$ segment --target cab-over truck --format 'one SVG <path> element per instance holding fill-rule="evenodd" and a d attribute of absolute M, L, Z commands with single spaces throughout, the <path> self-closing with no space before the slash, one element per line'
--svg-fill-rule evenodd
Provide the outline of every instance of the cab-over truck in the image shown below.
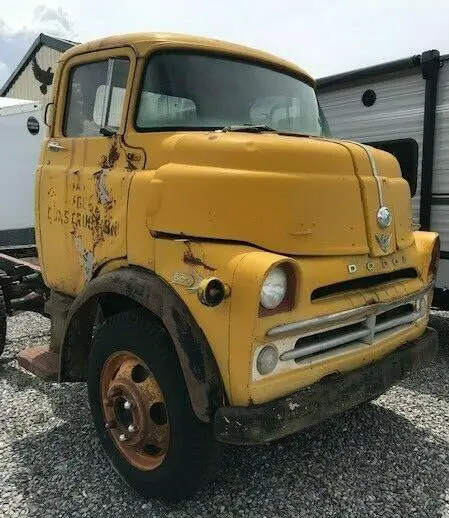
<path fill-rule="evenodd" d="M 176 499 L 193 493 L 212 474 L 221 443 L 261 444 L 309 427 L 330 416 L 375 398 L 433 357 L 437 346 L 436 333 L 427 326 L 439 252 L 438 234 L 413 231 L 409 187 L 394 156 L 363 144 L 332 139 L 316 98 L 314 80 L 300 68 L 266 53 L 219 41 L 169 34 L 134 34 L 107 38 L 74 47 L 61 57 L 54 80 L 54 104 L 47 109 L 48 137 L 44 140 L 36 175 L 36 234 L 39 268 L 20 259 L 10 259 L 19 272 L 6 271 L 1 278 L 5 312 L 11 312 L 24 279 L 39 311 L 51 318 L 50 350 L 26 349 L 19 354 L 19 364 L 42 377 L 64 381 L 87 381 L 90 406 L 98 437 L 111 463 L 129 485 L 144 495 Z M 36 288 L 36 274 L 41 276 L 43 289 Z"/>

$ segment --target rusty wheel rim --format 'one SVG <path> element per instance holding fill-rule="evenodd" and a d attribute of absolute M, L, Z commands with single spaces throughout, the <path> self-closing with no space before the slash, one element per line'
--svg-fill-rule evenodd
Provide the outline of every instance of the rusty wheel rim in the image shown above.
<path fill-rule="evenodd" d="M 130 352 L 125 351 L 112 354 L 104 364 L 100 378 L 100 392 L 106 428 L 117 448 L 129 463 L 140 470 L 147 471 L 156 469 L 165 459 L 169 444 L 170 430 L 164 397 L 159 385 L 151 371 L 143 360 Z"/>

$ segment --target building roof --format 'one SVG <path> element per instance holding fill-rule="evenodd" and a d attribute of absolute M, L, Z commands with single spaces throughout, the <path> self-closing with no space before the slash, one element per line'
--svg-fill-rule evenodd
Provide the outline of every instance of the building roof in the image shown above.
<path fill-rule="evenodd" d="M 28 100 L 17 99 L 4 97 L 0 97 L 0 117 L 12 115 L 20 113 L 27 113 L 32 112 L 37 110 L 35 109 L 41 109 L 41 103 L 36 101 Z"/>
<path fill-rule="evenodd" d="M 13 98 L 1 97 L 0 100 L 0 108 L 2 108 L 12 106 L 30 104 L 36 104 L 36 101 L 31 100 L 17 99 Z"/>
<path fill-rule="evenodd" d="M 414 55 L 409 57 L 397 60 L 345 72 L 321 78 L 317 80 L 317 86 L 319 90 L 338 88 L 343 84 L 366 80 L 366 79 L 386 74 L 399 73 L 414 69 L 421 66 L 421 55 Z M 441 55 L 439 59 L 443 62 L 449 60 L 449 54 L 445 55 Z"/>
<path fill-rule="evenodd" d="M 139 56 L 145 55 L 151 48 L 181 48 L 186 49 L 190 48 L 195 51 L 200 50 L 237 56 L 260 61 L 279 67 L 284 68 L 305 77 L 309 82 L 314 83 L 313 79 L 309 74 L 299 67 L 292 63 L 265 52 L 247 47 L 219 40 L 173 33 L 131 33 L 103 38 L 78 45 L 73 48 L 62 57 L 61 61 L 65 61 L 73 56 L 86 52 L 124 46 L 132 46 L 136 51 Z"/>
<path fill-rule="evenodd" d="M 0 89 L 0 96 L 5 96 L 14 83 L 42 46 L 46 46 L 65 54 L 62 59 L 64 61 L 75 55 L 85 52 L 121 46 L 133 46 L 139 55 L 143 55 L 152 47 L 161 46 L 175 48 L 191 48 L 195 50 L 213 51 L 222 53 L 247 57 L 251 59 L 259 60 L 269 64 L 287 69 L 303 76 L 310 82 L 314 83 L 313 78 L 301 68 L 292 63 L 265 52 L 247 47 L 218 40 L 172 33 L 138 33 L 118 35 L 92 41 L 82 44 L 68 40 L 57 38 L 41 33 L 32 44 L 28 51 L 10 77 Z"/>
<path fill-rule="evenodd" d="M 5 96 L 16 80 L 27 66 L 35 54 L 39 51 L 42 46 L 46 46 L 57 51 L 62 52 L 66 51 L 78 43 L 68 40 L 54 37 L 41 33 L 35 40 L 25 55 L 11 75 L 0 89 L 0 96 Z"/>

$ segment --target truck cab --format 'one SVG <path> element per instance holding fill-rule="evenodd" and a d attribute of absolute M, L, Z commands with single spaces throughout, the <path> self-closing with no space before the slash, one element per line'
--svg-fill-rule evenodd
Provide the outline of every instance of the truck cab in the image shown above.
<path fill-rule="evenodd" d="M 43 279 L 51 294 L 45 308 L 52 319 L 52 353 L 58 356 L 60 381 L 87 381 L 93 419 L 104 450 L 122 477 L 141 494 L 176 499 L 197 490 L 215 466 L 220 442 L 243 444 L 263 443 L 303 429 L 327 417 L 377 397 L 400 379 L 433 358 L 437 344 L 436 333 L 427 327 L 438 260 L 439 239 L 436 233 L 417 232 L 412 229 L 410 190 L 393 155 L 359 143 L 333 140 L 315 94 L 315 81 L 299 67 L 263 52 L 219 41 L 171 34 L 135 34 L 107 38 L 77 46 L 62 55 L 55 78 L 50 129 L 42 148 L 36 176 L 36 237 Z"/>

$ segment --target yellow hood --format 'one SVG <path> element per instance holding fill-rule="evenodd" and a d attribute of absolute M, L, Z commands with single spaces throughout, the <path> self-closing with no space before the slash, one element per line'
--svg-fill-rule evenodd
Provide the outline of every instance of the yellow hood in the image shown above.
<path fill-rule="evenodd" d="M 231 133 L 192 133 L 171 136 L 166 142 L 168 162 L 157 169 L 153 178 L 159 200 L 150 204 L 154 208 L 149 221 L 152 230 L 171 234 L 245 242 L 279 253 L 291 255 L 348 255 L 369 253 L 374 256 L 390 254 L 398 248 L 404 248 L 413 242 L 411 222 L 410 193 L 407 182 L 402 179 L 398 163 L 391 155 L 372 148 L 366 148 L 357 144 L 314 138 L 265 134 Z M 375 219 L 382 202 L 392 212 L 392 224 L 383 230 Z M 385 235 L 383 250 L 379 243 L 380 235 Z"/>

